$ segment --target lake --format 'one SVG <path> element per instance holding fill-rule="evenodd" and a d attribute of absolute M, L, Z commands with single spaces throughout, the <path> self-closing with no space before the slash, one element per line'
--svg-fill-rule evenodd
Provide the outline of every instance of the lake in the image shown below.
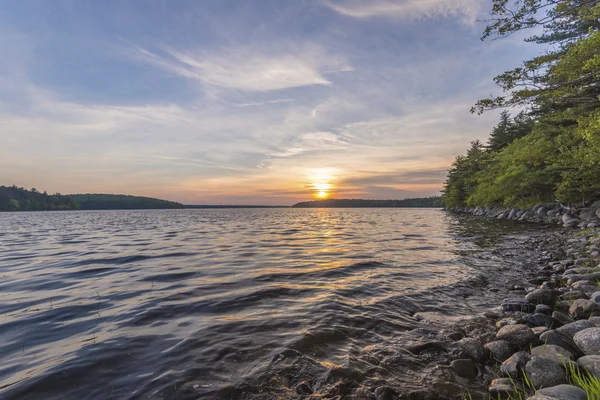
<path fill-rule="evenodd" d="M 357 393 L 358 388 L 385 384 L 399 389 L 416 390 L 428 384 L 431 360 L 405 350 L 415 344 L 439 334 L 464 317 L 499 303 L 494 293 L 487 290 L 485 277 L 515 263 L 497 250 L 531 233 L 534 228 L 450 215 L 436 209 L 202 209 L 194 210 L 41 212 L 0 214 L 0 399 L 118 399 L 279 398 L 295 397 L 297 383 L 307 381 L 319 392 Z"/>

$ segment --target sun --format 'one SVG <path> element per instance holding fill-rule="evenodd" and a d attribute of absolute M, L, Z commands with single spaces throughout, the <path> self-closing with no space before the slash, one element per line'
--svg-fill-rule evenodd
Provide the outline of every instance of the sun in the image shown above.
<path fill-rule="evenodd" d="M 310 172 L 309 178 L 309 186 L 313 191 L 313 196 L 318 199 L 325 199 L 329 198 L 334 188 L 333 182 L 334 178 L 333 174 L 327 169 L 315 169 Z"/>
<path fill-rule="evenodd" d="M 324 191 L 320 191 L 315 195 L 319 198 L 320 198 L 324 199 L 328 197 L 328 193 Z"/>

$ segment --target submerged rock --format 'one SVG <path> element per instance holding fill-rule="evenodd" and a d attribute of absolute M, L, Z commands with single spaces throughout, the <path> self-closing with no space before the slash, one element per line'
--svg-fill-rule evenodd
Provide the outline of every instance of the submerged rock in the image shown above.
<path fill-rule="evenodd" d="M 471 359 L 459 359 L 451 362 L 451 367 L 456 374 L 460 376 L 465 378 L 472 379 L 477 376 L 477 369 L 475 365 Z"/>
<path fill-rule="evenodd" d="M 498 340 L 487 343 L 484 347 L 491 353 L 492 358 L 501 363 L 508 359 L 513 353 L 513 346 L 505 340 Z"/>

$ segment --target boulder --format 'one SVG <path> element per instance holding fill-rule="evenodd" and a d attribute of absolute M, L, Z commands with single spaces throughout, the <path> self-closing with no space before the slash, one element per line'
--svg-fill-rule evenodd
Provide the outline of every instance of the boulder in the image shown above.
<path fill-rule="evenodd" d="M 500 365 L 500 372 L 502 376 L 509 377 L 515 379 L 519 379 L 522 375 L 523 369 L 524 371 L 526 364 L 530 361 L 531 355 L 527 352 L 521 351 L 514 354 L 506 360 Z"/>
<path fill-rule="evenodd" d="M 497 340 L 504 340 L 514 345 L 519 346 L 526 346 L 536 340 L 535 334 L 533 332 L 527 325 L 519 324 L 514 325 L 509 325 L 502 328 L 497 332 L 496 336 Z"/>
<path fill-rule="evenodd" d="M 531 303 L 536 304 L 544 304 L 550 306 L 554 304 L 559 294 L 555 291 L 550 289 L 537 289 L 525 295 L 525 299 Z"/>
<path fill-rule="evenodd" d="M 538 305 L 537 305 L 534 312 L 536 313 L 548 315 L 551 315 L 553 311 L 552 307 L 542 304 Z"/>
<path fill-rule="evenodd" d="M 571 353 L 576 359 L 584 355 L 583 353 L 575 343 L 572 338 L 563 333 L 559 332 L 555 330 L 551 330 L 541 334 L 539 340 L 543 343 L 547 345 L 556 345 L 565 349 Z"/>
<path fill-rule="evenodd" d="M 558 385 L 567 383 L 567 378 L 565 372 L 562 367 L 550 359 L 541 357 L 534 356 L 527 364 L 525 370 L 528 378 L 532 385 L 537 389 L 552 387 Z"/>
<path fill-rule="evenodd" d="M 552 317 L 564 325 L 569 324 L 576 321 L 573 319 L 568 315 L 559 311 L 555 311 L 552 313 Z"/>
<path fill-rule="evenodd" d="M 580 330 L 574 335 L 573 340 L 585 355 L 600 355 L 600 328 L 596 327 Z"/>
<path fill-rule="evenodd" d="M 464 338 L 458 342 L 460 346 L 467 355 L 472 359 L 478 362 L 485 361 L 489 359 L 489 354 L 487 350 L 479 340 L 472 338 Z"/>
<path fill-rule="evenodd" d="M 589 299 L 589 298 L 584 292 L 577 290 L 573 290 L 560 295 L 560 299 L 569 301 L 570 300 L 585 299 Z"/>
<path fill-rule="evenodd" d="M 513 353 L 513 346 L 506 341 L 502 340 L 498 340 L 487 343 L 484 347 L 490 352 L 493 359 L 501 363 L 508 359 Z"/>
<path fill-rule="evenodd" d="M 573 318 L 578 319 L 586 319 L 593 315 L 594 315 L 600 311 L 598 304 L 592 301 L 584 299 L 577 299 L 572 304 L 569 309 L 569 313 Z"/>
<path fill-rule="evenodd" d="M 574 359 L 574 356 L 570 352 L 559 346 L 555 345 L 549 345 L 545 344 L 545 345 L 538 346 L 531 349 L 531 355 L 535 356 L 549 359 L 553 361 L 558 365 L 562 366 Z"/>
<path fill-rule="evenodd" d="M 477 369 L 475 365 L 471 359 L 459 359 L 451 362 L 451 367 L 454 372 L 458 375 L 465 378 L 472 379 L 477 376 Z"/>
<path fill-rule="evenodd" d="M 581 320 L 561 326 L 555 330 L 566 335 L 572 338 L 578 332 L 585 329 L 595 327 L 595 326 L 591 321 L 587 320 Z"/>
<path fill-rule="evenodd" d="M 562 384 L 555 386 L 541 389 L 536 392 L 536 396 L 537 395 L 547 396 L 548 398 L 562 400 L 587 400 L 587 396 L 586 392 L 582 389 L 572 385 Z"/>
<path fill-rule="evenodd" d="M 600 304 L 600 291 L 595 291 L 589 298 L 590 300 L 596 302 L 598 304 Z"/>
<path fill-rule="evenodd" d="M 600 355 L 589 355 L 581 357 L 577 360 L 578 364 L 589 373 L 595 376 L 600 379 Z"/>

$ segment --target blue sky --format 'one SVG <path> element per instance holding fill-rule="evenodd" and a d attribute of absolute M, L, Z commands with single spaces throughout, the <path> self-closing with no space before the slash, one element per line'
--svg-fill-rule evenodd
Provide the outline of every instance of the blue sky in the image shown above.
<path fill-rule="evenodd" d="M 0 0 L 0 135 L 0 182 L 62 193 L 98 192 L 146 195 L 197 204 L 292 204 L 324 190 L 331 197 L 400 198 L 437 194 L 453 157 L 466 149 L 472 139 L 484 139 L 497 120 L 496 113 L 472 116 L 468 109 L 478 99 L 496 91 L 491 78 L 540 51 L 516 38 L 483 42 L 479 40 L 491 2 L 484 0 L 352 0 L 170 1 Z"/>

